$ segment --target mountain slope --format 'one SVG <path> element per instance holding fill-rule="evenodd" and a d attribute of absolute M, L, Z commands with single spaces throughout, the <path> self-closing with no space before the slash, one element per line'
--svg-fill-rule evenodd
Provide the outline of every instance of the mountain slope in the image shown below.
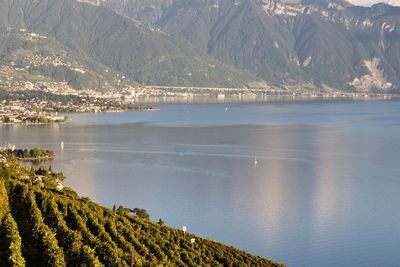
<path fill-rule="evenodd" d="M 112 210 L 99 206 L 87 199 L 78 197 L 75 193 L 68 189 L 57 190 L 52 186 L 53 182 L 50 177 L 45 176 L 45 182 L 39 182 L 33 185 L 29 178 L 21 179 L 19 178 L 32 175 L 29 170 L 20 168 L 15 161 L 2 159 L 0 166 L 0 266 L 58 266 L 131 266 L 132 261 L 135 266 L 283 266 L 273 262 L 224 245 L 167 227 L 161 223 L 157 224 L 131 215 L 123 208 Z"/>
<path fill-rule="evenodd" d="M 78 55 L 89 57 L 103 65 L 120 72 L 133 80 L 146 84 L 191 86 L 221 86 L 242 87 L 256 79 L 254 75 L 237 70 L 197 51 L 187 42 L 179 39 L 156 28 L 147 26 L 135 20 L 120 15 L 108 8 L 93 5 L 69 0 L 52 1 L 48 0 L 33 1 L 25 0 L 16 0 L 11 4 L 6 0 L 0 0 L 0 8 L 2 17 L 0 21 L 0 31 L 15 31 L 19 29 L 25 29 L 56 40 L 65 47 Z"/>
<path fill-rule="evenodd" d="M 63 46 L 54 39 L 24 30 L 13 32 L 0 33 L 0 86 L 3 88 L 34 89 L 55 87 L 62 89 L 61 93 L 65 93 L 69 89 L 87 89 L 109 91 L 115 89 L 120 89 L 135 85 L 134 81 L 120 77 L 120 75 L 95 61 L 90 58 L 83 55 L 77 55 Z"/>
<path fill-rule="evenodd" d="M 281 83 L 295 83 L 310 82 L 319 87 L 329 86 L 340 89 L 368 91 L 377 89 L 387 91 L 398 89 L 400 85 L 400 8 L 382 4 L 375 5 L 370 8 L 354 6 L 344 1 L 317 0 L 295 1 L 253 0 L 172 0 L 167 1 L 153 0 L 146 1 L 130 0 L 108 0 L 102 3 L 128 16 L 139 19 L 185 38 L 200 50 L 238 68 L 247 70 L 270 82 Z"/>

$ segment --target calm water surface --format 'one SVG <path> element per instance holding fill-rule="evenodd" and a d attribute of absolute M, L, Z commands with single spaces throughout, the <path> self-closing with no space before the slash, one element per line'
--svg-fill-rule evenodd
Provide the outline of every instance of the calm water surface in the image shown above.
<path fill-rule="evenodd" d="M 5 126 L 0 128 L 0 145 L 13 142 L 18 147 L 42 146 L 56 151 L 57 159 L 52 163 L 53 169 L 62 170 L 67 177 L 66 183 L 83 195 L 110 207 L 114 204 L 147 209 L 153 219 L 163 218 L 167 224 L 176 227 L 187 226 L 190 232 L 214 239 L 293 266 L 400 266 L 400 101 L 375 102 L 325 102 L 258 104 L 161 105 L 161 111 L 73 115 L 70 123 L 60 126 Z M 65 143 L 64 151 L 60 150 L 60 141 Z"/>

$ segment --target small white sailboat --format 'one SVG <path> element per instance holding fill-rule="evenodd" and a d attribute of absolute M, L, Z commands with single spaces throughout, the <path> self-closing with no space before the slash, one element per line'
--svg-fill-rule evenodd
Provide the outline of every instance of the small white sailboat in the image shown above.
<path fill-rule="evenodd" d="M 258 163 L 256 156 L 254 159 L 254 166 L 257 167 Z"/>
<path fill-rule="evenodd" d="M 60 146 L 62 151 L 63 149 L 64 151 L 64 142 L 62 140 Z"/>

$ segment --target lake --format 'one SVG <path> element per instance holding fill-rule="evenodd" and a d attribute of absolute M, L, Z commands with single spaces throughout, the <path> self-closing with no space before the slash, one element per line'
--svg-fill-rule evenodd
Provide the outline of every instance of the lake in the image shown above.
<path fill-rule="evenodd" d="M 64 125 L 42 126 L 17 125 L 0 127 L 0 146 L 10 142 L 21 148 L 39 146 L 56 151 L 57 159 L 51 163 L 54 170 L 62 170 L 67 178 L 65 182 L 80 194 L 109 207 L 121 205 L 132 208 L 138 207 L 147 209 L 154 221 L 162 218 L 168 225 L 178 228 L 186 225 L 189 232 L 213 239 L 292 266 L 400 266 L 400 101 L 316 101 L 312 102 L 294 102 L 223 104 L 160 104 L 160 111 L 71 115 L 71 122 Z M 59 147 L 64 141 L 64 151 Z"/>

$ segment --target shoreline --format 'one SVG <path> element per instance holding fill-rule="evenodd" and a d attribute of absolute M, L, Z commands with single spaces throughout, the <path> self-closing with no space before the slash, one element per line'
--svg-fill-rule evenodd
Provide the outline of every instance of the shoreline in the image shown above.
<path fill-rule="evenodd" d="M 400 99 L 400 95 L 385 95 L 377 94 L 359 95 L 337 96 L 333 96 L 327 95 L 323 96 L 311 95 L 283 95 L 279 96 L 263 95 L 202 95 L 192 94 L 194 95 L 170 96 L 147 96 L 136 99 L 136 103 L 145 104 L 222 104 L 240 104 L 263 103 L 286 102 L 302 102 L 325 101 L 382 101 L 396 100 Z"/>
<path fill-rule="evenodd" d="M 62 122 L 55 122 L 41 123 L 25 122 L 12 122 L 4 123 L 0 122 L 0 126 L 5 125 L 57 125 L 55 124 L 60 125 L 65 124 L 68 122 L 66 121 Z"/>
<path fill-rule="evenodd" d="M 201 94 L 203 95 L 175 96 L 147 96 L 136 100 L 134 105 L 148 105 L 148 107 L 142 108 L 115 109 L 101 111 L 73 112 L 69 112 L 63 113 L 67 119 L 61 122 L 8 122 L 6 123 L 0 122 L 0 126 L 19 125 L 36 126 L 59 125 L 67 124 L 70 120 L 67 114 L 90 114 L 113 113 L 136 112 L 145 112 L 160 111 L 161 108 L 149 105 L 165 104 L 163 105 L 176 104 L 191 104 L 200 105 L 215 104 L 219 105 L 226 104 L 255 104 L 292 103 L 303 103 L 320 101 L 324 102 L 347 101 L 351 102 L 372 101 L 393 101 L 400 100 L 400 95 L 396 94 L 370 94 L 341 96 L 331 96 L 325 95 L 321 96 L 311 95 L 288 95 L 284 96 L 258 95 L 229 95 L 225 96 Z"/>
<path fill-rule="evenodd" d="M 67 124 L 70 119 L 67 115 L 72 114 L 92 114 L 109 113 L 113 113 L 134 112 L 142 112 L 155 111 L 159 111 L 160 109 L 159 107 L 147 106 L 142 108 L 140 107 L 125 108 L 117 109 L 113 109 L 101 111 L 93 111 L 81 112 L 77 111 L 65 112 L 63 114 L 65 118 L 65 120 L 64 121 L 44 122 L 0 122 L 0 126 L 13 125 L 35 125 L 39 126 L 52 125 L 60 125 Z"/>
<path fill-rule="evenodd" d="M 26 162 L 33 162 L 37 161 L 35 162 L 51 161 L 55 159 L 55 156 L 51 157 L 45 157 L 33 158 L 35 157 L 24 158 L 16 157 L 17 159 L 18 160 Z"/>

